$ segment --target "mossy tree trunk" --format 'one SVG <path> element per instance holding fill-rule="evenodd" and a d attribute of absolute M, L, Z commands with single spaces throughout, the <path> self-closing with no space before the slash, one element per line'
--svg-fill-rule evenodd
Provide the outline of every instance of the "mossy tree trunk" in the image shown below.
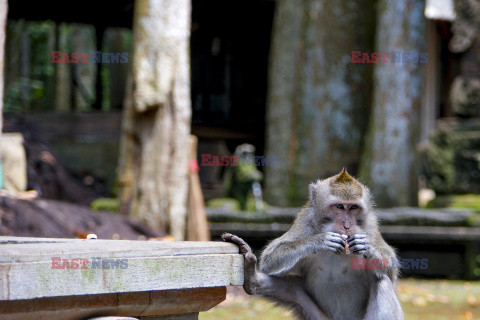
<path fill-rule="evenodd" d="M 180 241 L 185 238 L 186 217 L 187 183 L 191 110 L 190 101 L 189 64 L 190 0 L 136 0 L 134 11 L 132 72 L 128 84 L 123 120 L 119 168 L 120 199 L 123 212 L 127 212 L 132 216 L 142 219 L 150 225 L 168 232 Z"/>
<path fill-rule="evenodd" d="M 417 203 L 418 176 L 416 144 L 419 138 L 419 126 L 420 108 L 423 78 L 423 64 L 418 62 L 400 63 L 393 63 L 391 56 L 388 63 L 379 63 L 375 65 L 374 76 L 374 97 L 373 108 L 359 176 L 372 190 L 378 206 L 396 206 L 413 205 Z M 378 20 L 376 41 L 377 46 L 375 51 L 384 52 L 401 51 L 407 53 L 413 52 L 418 53 L 425 52 L 425 25 L 424 8 L 425 2 L 421 0 L 378 0 Z"/>
<path fill-rule="evenodd" d="M 5 50 L 6 28 L 6 22 L 7 18 L 8 6 L 7 0 L 0 0 L 0 139 L 1 137 L 3 121 L 3 104 L 4 98 L 3 100 L 4 90 L 4 66 Z M 1 151 L 1 145 L 0 148 Z M 0 156 L 1 158 L 1 153 Z"/>
<path fill-rule="evenodd" d="M 74 89 L 72 86 L 72 68 L 70 64 L 66 63 L 59 63 L 55 65 L 56 90 L 55 88 L 55 112 L 67 112 L 72 110 L 72 92 Z M 72 31 L 72 27 L 64 23 L 62 23 L 57 26 L 56 35 L 57 39 L 56 44 L 59 51 L 68 53 L 72 52 L 70 43 Z"/>
<path fill-rule="evenodd" d="M 338 1 L 320 0 L 304 0 L 300 1 L 280 0 L 277 4 L 274 20 L 269 72 L 269 89 L 267 105 L 267 124 L 266 155 L 278 157 L 278 166 L 266 167 L 265 180 L 265 194 L 267 202 L 282 206 L 290 206 L 299 205 L 305 202 L 308 184 L 313 180 L 331 175 L 346 167 L 353 173 L 358 167 L 361 154 L 361 146 L 368 121 L 371 81 L 371 64 L 351 64 L 351 51 L 372 52 L 373 46 L 375 13 L 373 0 Z"/>

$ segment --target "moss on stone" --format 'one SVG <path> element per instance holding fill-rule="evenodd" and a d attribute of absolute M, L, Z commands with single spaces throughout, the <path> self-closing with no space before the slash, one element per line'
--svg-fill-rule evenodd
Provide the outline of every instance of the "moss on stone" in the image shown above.
<path fill-rule="evenodd" d="M 480 215 L 479 213 L 475 213 L 471 215 L 467 218 L 467 225 L 470 227 L 480 227 Z"/>
<path fill-rule="evenodd" d="M 118 199 L 114 198 L 98 198 L 91 203 L 90 206 L 92 210 L 102 211 L 119 212 L 119 204 L 120 206 Z"/>
<path fill-rule="evenodd" d="M 448 195 L 438 196 L 427 204 L 427 208 L 454 208 L 469 209 L 475 211 L 480 212 L 480 194 L 465 194 L 461 195 Z"/>
<path fill-rule="evenodd" d="M 209 200 L 205 203 L 208 208 L 220 209 L 224 209 L 230 211 L 238 211 L 240 210 L 240 206 L 239 201 L 233 198 L 216 198 Z"/>

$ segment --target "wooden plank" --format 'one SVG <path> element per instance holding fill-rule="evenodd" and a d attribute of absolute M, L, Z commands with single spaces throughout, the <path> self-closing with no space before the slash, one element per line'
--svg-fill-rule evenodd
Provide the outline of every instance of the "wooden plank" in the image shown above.
<path fill-rule="evenodd" d="M 128 293 L 59 297 L 43 298 L 28 300 L 4 301 L 0 302 L 0 319 L 5 320 L 71 320 L 102 315 L 139 317 L 142 319 L 162 315 L 175 315 L 190 314 L 208 310 L 224 300 L 226 296 L 226 287 L 215 287 L 213 288 L 204 288 L 160 291 Z"/>
<path fill-rule="evenodd" d="M 111 240 L 58 239 L 54 238 L 0 237 L 0 263 L 7 262 L 50 261 L 51 255 L 60 255 L 68 257 L 74 257 L 80 254 L 89 255 L 97 253 L 100 258 L 106 254 L 110 258 L 149 257 L 155 257 L 185 255 L 220 254 L 234 254 L 238 253 L 238 247 L 230 243 L 218 242 L 147 241 Z"/>
<path fill-rule="evenodd" d="M 228 243 L 214 242 L 171 242 L 96 240 L 69 240 L 62 243 L 48 243 L 40 241 L 36 243 L 4 244 L 0 246 L 0 300 L 17 300 L 50 297 L 161 290 L 214 287 L 243 284 L 243 257 L 239 254 L 236 246 Z M 63 259 L 55 264 L 52 259 Z M 25 238 L 24 241 L 32 242 L 32 238 Z M 2 241 L 9 240 L 0 237 Z"/>

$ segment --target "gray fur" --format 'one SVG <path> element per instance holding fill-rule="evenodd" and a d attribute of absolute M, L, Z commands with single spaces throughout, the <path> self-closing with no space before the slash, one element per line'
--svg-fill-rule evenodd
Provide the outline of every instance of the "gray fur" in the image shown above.
<path fill-rule="evenodd" d="M 333 203 L 342 203 L 343 199 L 338 199 L 330 193 L 328 178 L 309 185 L 310 199 L 306 206 L 298 215 L 290 230 L 270 243 L 262 253 L 258 271 L 256 258 L 243 240 L 235 236 L 227 234 L 223 236 L 224 240 L 232 241 L 240 245 L 241 251 L 245 256 L 245 282 L 244 287 L 247 293 L 263 296 L 282 305 L 292 308 L 299 319 L 308 320 L 404 320 L 403 313 L 395 291 L 397 276 L 397 270 L 393 268 L 381 269 L 352 269 L 352 257 L 356 255 L 369 259 L 387 259 L 391 262 L 396 253 L 383 239 L 379 231 L 376 217 L 372 210 L 372 203 L 369 190 L 363 185 L 362 198 L 354 200 L 363 210 L 361 222 L 355 226 L 355 232 L 349 236 L 348 242 L 351 255 L 345 255 L 345 242 L 341 237 L 340 230 L 336 229 L 333 222 L 326 222 L 323 218 Z"/>

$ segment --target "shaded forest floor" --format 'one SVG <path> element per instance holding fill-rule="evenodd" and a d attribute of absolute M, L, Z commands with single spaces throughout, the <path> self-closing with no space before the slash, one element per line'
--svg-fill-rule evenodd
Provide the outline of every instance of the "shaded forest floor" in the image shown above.
<path fill-rule="evenodd" d="M 407 320 L 462 320 L 467 319 L 480 320 L 480 281 L 471 282 L 465 281 L 404 279 L 399 282 L 398 292 Z M 212 310 L 200 314 L 200 320 L 248 320 L 252 319 L 275 320 L 291 320 L 292 318 L 289 312 L 259 298 L 253 298 L 238 290 L 228 293 L 227 300 Z"/>
<path fill-rule="evenodd" d="M 55 200 L 40 199 L 22 200 L 9 195 L 4 192 L 0 192 L 0 236 L 46 237 L 53 238 L 84 238 L 90 233 L 95 233 L 99 239 L 112 239 L 145 240 L 165 235 L 127 216 L 98 211 L 91 211 L 89 207 Z"/>

